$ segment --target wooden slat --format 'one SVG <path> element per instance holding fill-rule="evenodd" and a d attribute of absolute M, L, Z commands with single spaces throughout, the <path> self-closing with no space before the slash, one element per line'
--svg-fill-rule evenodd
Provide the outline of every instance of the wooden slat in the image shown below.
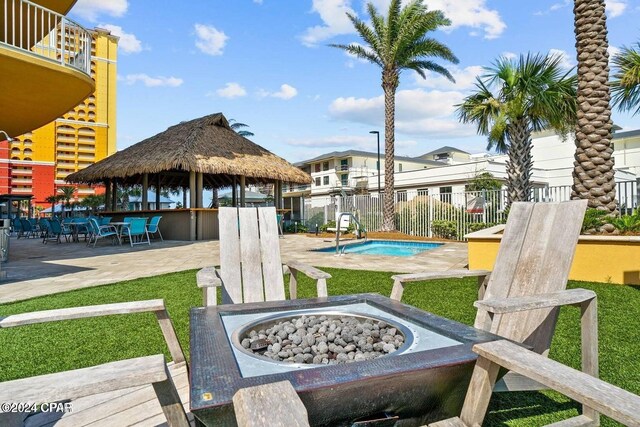
<path fill-rule="evenodd" d="M 524 349 L 515 344 L 504 340 L 473 345 L 473 351 L 485 358 L 508 369 L 529 377 L 617 421 L 630 426 L 640 426 L 640 397 L 627 391 L 569 367 Z"/>
<path fill-rule="evenodd" d="M 285 381 L 262 385 L 241 389 L 233 396 L 233 403 L 238 427 L 302 427 L 309 426 L 307 411 L 290 382 Z"/>
<path fill-rule="evenodd" d="M 260 302 L 264 301 L 263 279 L 262 274 L 259 235 L 257 210 L 254 208 L 239 208 L 238 212 L 240 225 L 240 254 L 242 265 L 243 302 Z"/>
<path fill-rule="evenodd" d="M 61 398 L 72 399 L 104 392 L 162 381 L 166 379 L 164 355 L 159 355 L 149 356 L 104 364 L 98 366 L 4 382 L 0 390 L 0 402 L 17 402 L 34 401 L 43 402 L 60 400 Z"/>
<path fill-rule="evenodd" d="M 161 299 L 156 300 L 138 301 L 131 302 L 88 306 L 68 308 L 26 313 L 11 315 L 0 319 L 0 328 L 5 328 L 47 322 L 111 315 L 145 312 L 161 310 L 165 309 L 164 301 Z"/>
<path fill-rule="evenodd" d="M 287 268 L 288 266 L 290 270 L 294 269 L 301 272 L 310 278 L 315 279 L 326 279 L 331 278 L 330 274 L 316 268 L 307 264 L 301 262 L 299 261 L 291 260 L 286 262 Z"/>
<path fill-rule="evenodd" d="M 168 377 L 163 381 L 153 383 L 153 387 L 168 424 L 173 427 L 188 427 L 189 423 L 184 408 L 181 403 L 180 398 L 165 364 L 165 370 Z"/>
<path fill-rule="evenodd" d="M 160 310 L 155 312 L 157 320 L 161 329 L 173 361 L 175 363 L 186 363 L 186 359 L 173 325 L 168 313 L 166 310 Z"/>
<path fill-rule="evenodd" d="M 599 344 L 598 331 L 597 302 L 597 298 L 581 303 L 581 341 L 582 371 L 596 378 L 599 376 L 598 352 Z M 599 414 L 588 406 L 583 406 L 583 414 L 597 422 L 599 426 Z"/>
<path fill-rule="evenodd" d="M 500 367 L 486 358 L 479 357 L 476 362 L 464 402 L 460 417 L 461 421 L 467 425 L 471 426 L 482 425 L 488 407 L 492 392 Z"/>
<path fill-rule="evenodd" d="M 266 207 L 264 208 L 258 208 L 258 215 L 260 239 L 260 248 L 264 281 L 264 293 L 266 301 L 286 300 L 284 285 L 279 238 L 275 207 Z"/>
<path fill-rule="evenodd" d="M 432 427 L 469 427 L 458 417 L 454 418 L 443 420 L 433 423 L 431 423 L 427 426 Z"/>
<path fill-rule="evenodd" d="M 221 207 L 219 211 L 220 267 L 220 272 L 223 285 L 223 289 L 222 300 L 223 304 L 232 303 L 243 303 L 242 290 L 242 279 L 240 254 L 239 225 L 237 208 Z"/>
<path fill-rule="evenodd" d="M 578 304 L 597 297 L 594 291 L 579 288 L 543 294 L 529 295 L 520 297 L 502 298 L 487 299 L 475 302 L 474 306 L 496 314 L 509 313 L 521 311 Z"/>
<path fill-rule="evenodd" d="M 600 425 L 598 421 L 594 421 L 594 420 L 588 417 L 583 415 L 579 415 L 571 418 L 547 425 L 547 427 L 596 427 Z"/>

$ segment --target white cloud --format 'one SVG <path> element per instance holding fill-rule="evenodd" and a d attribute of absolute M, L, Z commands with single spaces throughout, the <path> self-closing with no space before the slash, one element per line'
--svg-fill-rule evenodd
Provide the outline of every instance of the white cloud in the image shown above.
<path fill-rule="evenodd" d="M 130 74 L 121 79 L 125 81 L 125 84 L 132 85 L 138 82 L 142 83 L 148 87 L 159 87 L 163 86 L 172 87 L 177 87 L 182 85 L 184 81 L 180 78 L 172 77 L 164 77 L 162 76 L 152 77 L 146 74 L 141 73 L 139 74 Z"/>
<path fill-rule="evenodd" d="M 286 84 L 282 84 L 279 91 L 274 92 L 270 92 L 263 89 L 260 89 L 257 94 L 261 98 L 268 97 L 281 98 L 279 99 L 287 100 L 291 99 L 297 96 L 298 92 L 296 88 L 290 85 Z"/>
<path fill-rule="evenodd" d="M 128 11 L 128 0 L 78 0 L 72 10 L 73 13 L 86 19 L 94 23 L 100 15 L 106 15 L 114 17 L 121 17 Z"/>
<path fill-rule="evenodd" d="M 118 46 L 121 51 L 126 54 L 134 53 L 138 53 L 142 51 L 142 43 L 134 34 L 125 32 L 122 27 L 114 25 L 106 24 L 102 24 L 98 27 L 111 31 L 111 33 L 119 38 Z"/>
<path fill-rule="evenodd" d="M 575 59 L 570 55 L 566 51 L 558 49 L 549 49 L 549 56 L 556 56 L 560 58 L 560 66 L 565 69 L 569 69 L 573 68 L 576 64 Z"/>
<path fill-rule="evenodd" d="M 377 141 L 374 135 L 334 135 L 324 137 L 291 139 L 286 141 L 287 145 L 308 148 L 318 148 L 323 149 L 325 153 L 329 149 L 342 150 L 352 149 L 375 152 L 377 149 Z M 409 139 L 398 138 L 395 142 L 396 148 L 408 148 L 417 146 L 417 141 Z"/>
<path fill-rule="evenodd" d="M 195 24 L 194 28 L 197 36 L 196 47 L 206 54 L 214 56 L 221 55 L 223 54 L 223 49 L 226 44 L 226 42 L 229 38 L 225 33 L 216 29 L 215 27 L 201 24 Z"/>
<path fill-rule="evenodd" d="M 609 13 L 610 18 L 614 18 L 619 16 L 623 14 L 627 6 L 627 2 L 624 0 L 606 0 L 606 9 Z"/>
<path fill-rule="evenodd" d="M 506 51 L 502 53 L 501 56 L 507 59 L 514 59 L 518 57 L 519 56 L 515 53 L 507 51 Z"/>
<path fill-rule="evenodd" d="M 455 109 L 454 105 L 462 102 L 464 94 L 458 91 L 426 91 L 422 89 L 398 90 L 396 98 L 396 128 L 399 132 L 407 134 L 447 137 L 469 136 L 475 133 L 472 127 L 460 124 L 454 116 Z M 329 107 L 329 115 L 336 119 L 350 121 L 375 126 L 382 126 L 384 122 L 384 95 L 372 98 L 341 97 L 334 100 Z"/>
<path fill-rule="evenodd" d="M 477 66 L 470 66 L 463 69 L 456 67 L 450 67 L 449 70 L 455 80 L 455 84 L 442 75 L 428 71 L 426 73 L 426 79 L 424 79 L 416 73 L 414 73 L 415 82 L 418 86 L 443 90 L 463 90 L 473 88 L 477 76 L 483 74 L 484 70 L 482 66 L 475 65 Z"/>
<path fill-rule="evenodd" d="M 484 33 L 484 38 L 491 39 L 499 37 L 505 29 L 506 25 L 497 10 L 489 9 L 486 5 L 486 0 L 429 0 L 429 10 L 442 10 L 447 18 L 452 21 L 451 30 L 461 27 L 469 27 L 480 30 Z M 301 38 L 304 45 L 313 46 L 336 35 L 347 34 L 355 34 L 351 21 L 346 17 L 346 12 L 355 13 L 351 6 L 352 0 L 313 0 L 312 12 L 319 14 L 324 24 L 308 28 Z M 388 8 L 390 0 L 371 0 L 380 13 L 385 13 Z"/>
<path fill-rule="evenodd" d="M 222 88 L 216 90 L 216 94 L 221 97 L 232 99 L 234 98 L 246 96 L 247 93 L 244 87 L 237 83 L 233 82 L 229 82 Z"/>
<path fill-rule="evenodd" d="M 612 61 L 615 55 L 619 54 L 621 51 L 621 49 L 617 47 L 609 45 L 608 47 L 609 61 L 610 68 L 612 65 Z"/>

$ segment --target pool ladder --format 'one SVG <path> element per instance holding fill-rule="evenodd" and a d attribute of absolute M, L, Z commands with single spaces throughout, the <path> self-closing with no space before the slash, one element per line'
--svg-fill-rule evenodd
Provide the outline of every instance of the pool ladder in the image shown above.
<path fill-rule="evenodd" d="M 345 249 L 348 245 L 346 244 L 342 246 L 342 249 L 340 249 L 340 243 L 339 245 L 341 230 L 341 220 L 343 216 L 348 216 L 352 218 L 355 223 L 357 227 L 356 231 L 356 235 L 360 235 L 361 229 L 365 237 L 363 242 L 357 242 L 354 244 L 362 244 L 366 243 L 367 239 L 367 230 L 362 225 L 353 213 L 349 212 L 343 212 L 339 214 L 339 216 L 336 225 L 336 256 L 344 255 Z"/>

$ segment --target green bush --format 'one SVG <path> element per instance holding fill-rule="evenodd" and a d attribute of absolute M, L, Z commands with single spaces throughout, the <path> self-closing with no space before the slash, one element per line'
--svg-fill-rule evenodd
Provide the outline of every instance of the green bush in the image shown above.
<path fill-rule="evenodd" d="M 432 233 L 437 237 L 448 239 L 455 239 L 457 235 L 457 225 L 455 221 L 438 220 L 434 220 L 431 224 Z"/>
<path fill-rule="evenodd" d="M 329 222 L 319 227 L 320 232 L 326 232 L 330 231 L 327 229 L 331 228 L 335 229 L 336 227 L 336 221 L 329 221 Z M 350 223 L 345 233 L 352 233 L 355 229 L 355 225 L 352 223 Z"/>
<path fill-rule="evenodd" d="M 585 214 L 581 230 L 582 234 L 593 230 L 597 231 L 606 223 L 606 219 L 607 211 L 597 209 L 593 208 L 588 208 L 585 213 Z"/>
<path fill-rule="evenodd" d="M 495 223 L 488 223 L 481 222 L 477 223 L 469 223 L 467 227 L 468 228 L 468 232 L 473 232 L 492 227 L 496 225 Z"/>
<path fill-rule="evenodd" d="M 622 233 L 635 232 L 640 232 L 640 211 L 636 210 L 632 215 L 625 215 L 618 218 L 611 218 L 609 221 L 616 229 Z"/>
<path fill-rule="evenodd" d="M 285 230 L 283 231 L 290 233 L 304 233 L 308 232 L 308 227 L 301 223 L 297 223 L 297 225 L 294 223 L 290 223 L 285 226 Z"/>

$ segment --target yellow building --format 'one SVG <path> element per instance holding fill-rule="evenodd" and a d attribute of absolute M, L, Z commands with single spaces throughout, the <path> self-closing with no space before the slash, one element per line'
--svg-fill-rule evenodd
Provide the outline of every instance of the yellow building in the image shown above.
<path fill-rule="evenodd" d="M 10 145 L 10 156 L 13 167 L 11 173 L 11 185 L 13 194 L 33 194 L 35 205 L 49 205 L 45 200 L 49 195 L 56 194 L 58 186 L 67 185 L 64 180 L 66 176 L 108 156 L 116 152 L 116 127 L 117 49 L 118 38 L 106 30 L 97 28 L 89 31 L 91 38 L 90 76 L 95 83 L 95 90 L 79 104 L 59 118 L 37 129 L 17 137 Z M 94 188 L 79 186 L 77 193 L 78 198 L 95 193 Z"/>

